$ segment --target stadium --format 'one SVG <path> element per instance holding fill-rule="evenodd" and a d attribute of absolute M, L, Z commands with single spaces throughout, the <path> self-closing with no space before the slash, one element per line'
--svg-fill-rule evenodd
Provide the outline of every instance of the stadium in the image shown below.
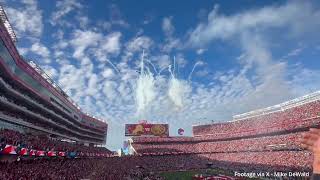
<path fill-rule="evenodd" d="M 235 179 L 308 179 L 312 176 L 313 153 L 301 145 L 301 138 L 309 129 L 318 127 L 320 111 L 320 90 L 282 103 L 236 115 L 228 121 L 224 122 L 196 125 L 192 125 L 192 136 L 170 136 L 168 124 L 154 124 L 144 121 L 134 124 L 126 124 L 126 130 L 125 134 L 128 138 L 125 142 L 125 147 L 118 153 L 105 148 L 106 141 L 110 128 L 106 120 L 99 119 L 87 113 L 82 109 L 47 75 L 45 71 L 33 61 L 25 59 L 18 51 L 16 45 L 17 37 L 2 6 L 0 12 L 0 36 L 1 40 L 0 49 L 0 179 L 10 180 L 15 179 L 23 180 L 32 179 L 106 179 L 111 180 L 134 179 Z M 179 129 L 179 133 L 183 134 L 184 129 Z"/>

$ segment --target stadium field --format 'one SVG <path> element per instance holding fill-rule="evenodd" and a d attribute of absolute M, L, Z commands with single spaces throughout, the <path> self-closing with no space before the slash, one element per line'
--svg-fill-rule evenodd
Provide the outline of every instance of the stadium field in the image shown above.
<path fill-rule="evenodd" d="M 206 169 L 202 170 L 198 170 L 186 171 L 181 171 L 163 172 L 159 174 L 167 180 L 192 180 L 192 176 L 193 177 L 198 174 L 206 175 L 217 175 L 222 174 L 228 176 L 233 176 L 233 174 L 232 172 L 228 172 L 223 170 L 215 169 Z"/>

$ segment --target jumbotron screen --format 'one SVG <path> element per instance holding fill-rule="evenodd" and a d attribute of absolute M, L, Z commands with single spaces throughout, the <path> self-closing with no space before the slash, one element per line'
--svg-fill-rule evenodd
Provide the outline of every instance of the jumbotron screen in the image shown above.
<path fill-rule="evenodd" d="M 125 136 L 158 136 L 165 137 L 169 136 L 169 125 L 167 124 L 126 124 L 125 127 Z"/>

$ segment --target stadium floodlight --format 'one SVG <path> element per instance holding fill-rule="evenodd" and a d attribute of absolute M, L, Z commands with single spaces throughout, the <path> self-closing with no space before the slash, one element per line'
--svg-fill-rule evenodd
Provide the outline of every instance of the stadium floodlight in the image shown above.
<path fill-rule="evenodd" d="M 7 30 L 8 34 L 9 32 L 10 37 L 15 44 L 17 42 L 17 38 L 15 33 L 9 21 L 5 12 L 5 11 L 1 5 L 0 6 L 0 18 L 4 25 Z"/>

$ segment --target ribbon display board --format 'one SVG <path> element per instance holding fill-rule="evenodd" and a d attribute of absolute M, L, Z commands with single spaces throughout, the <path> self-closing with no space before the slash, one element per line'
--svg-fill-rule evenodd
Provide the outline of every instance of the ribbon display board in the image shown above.
<path fill-rule="evenodd" d="M 169 125 L 167 124 L 126 124 L 125 127 L 125 136 L 155 136 L 168 137 L 169 135 Z"/>

